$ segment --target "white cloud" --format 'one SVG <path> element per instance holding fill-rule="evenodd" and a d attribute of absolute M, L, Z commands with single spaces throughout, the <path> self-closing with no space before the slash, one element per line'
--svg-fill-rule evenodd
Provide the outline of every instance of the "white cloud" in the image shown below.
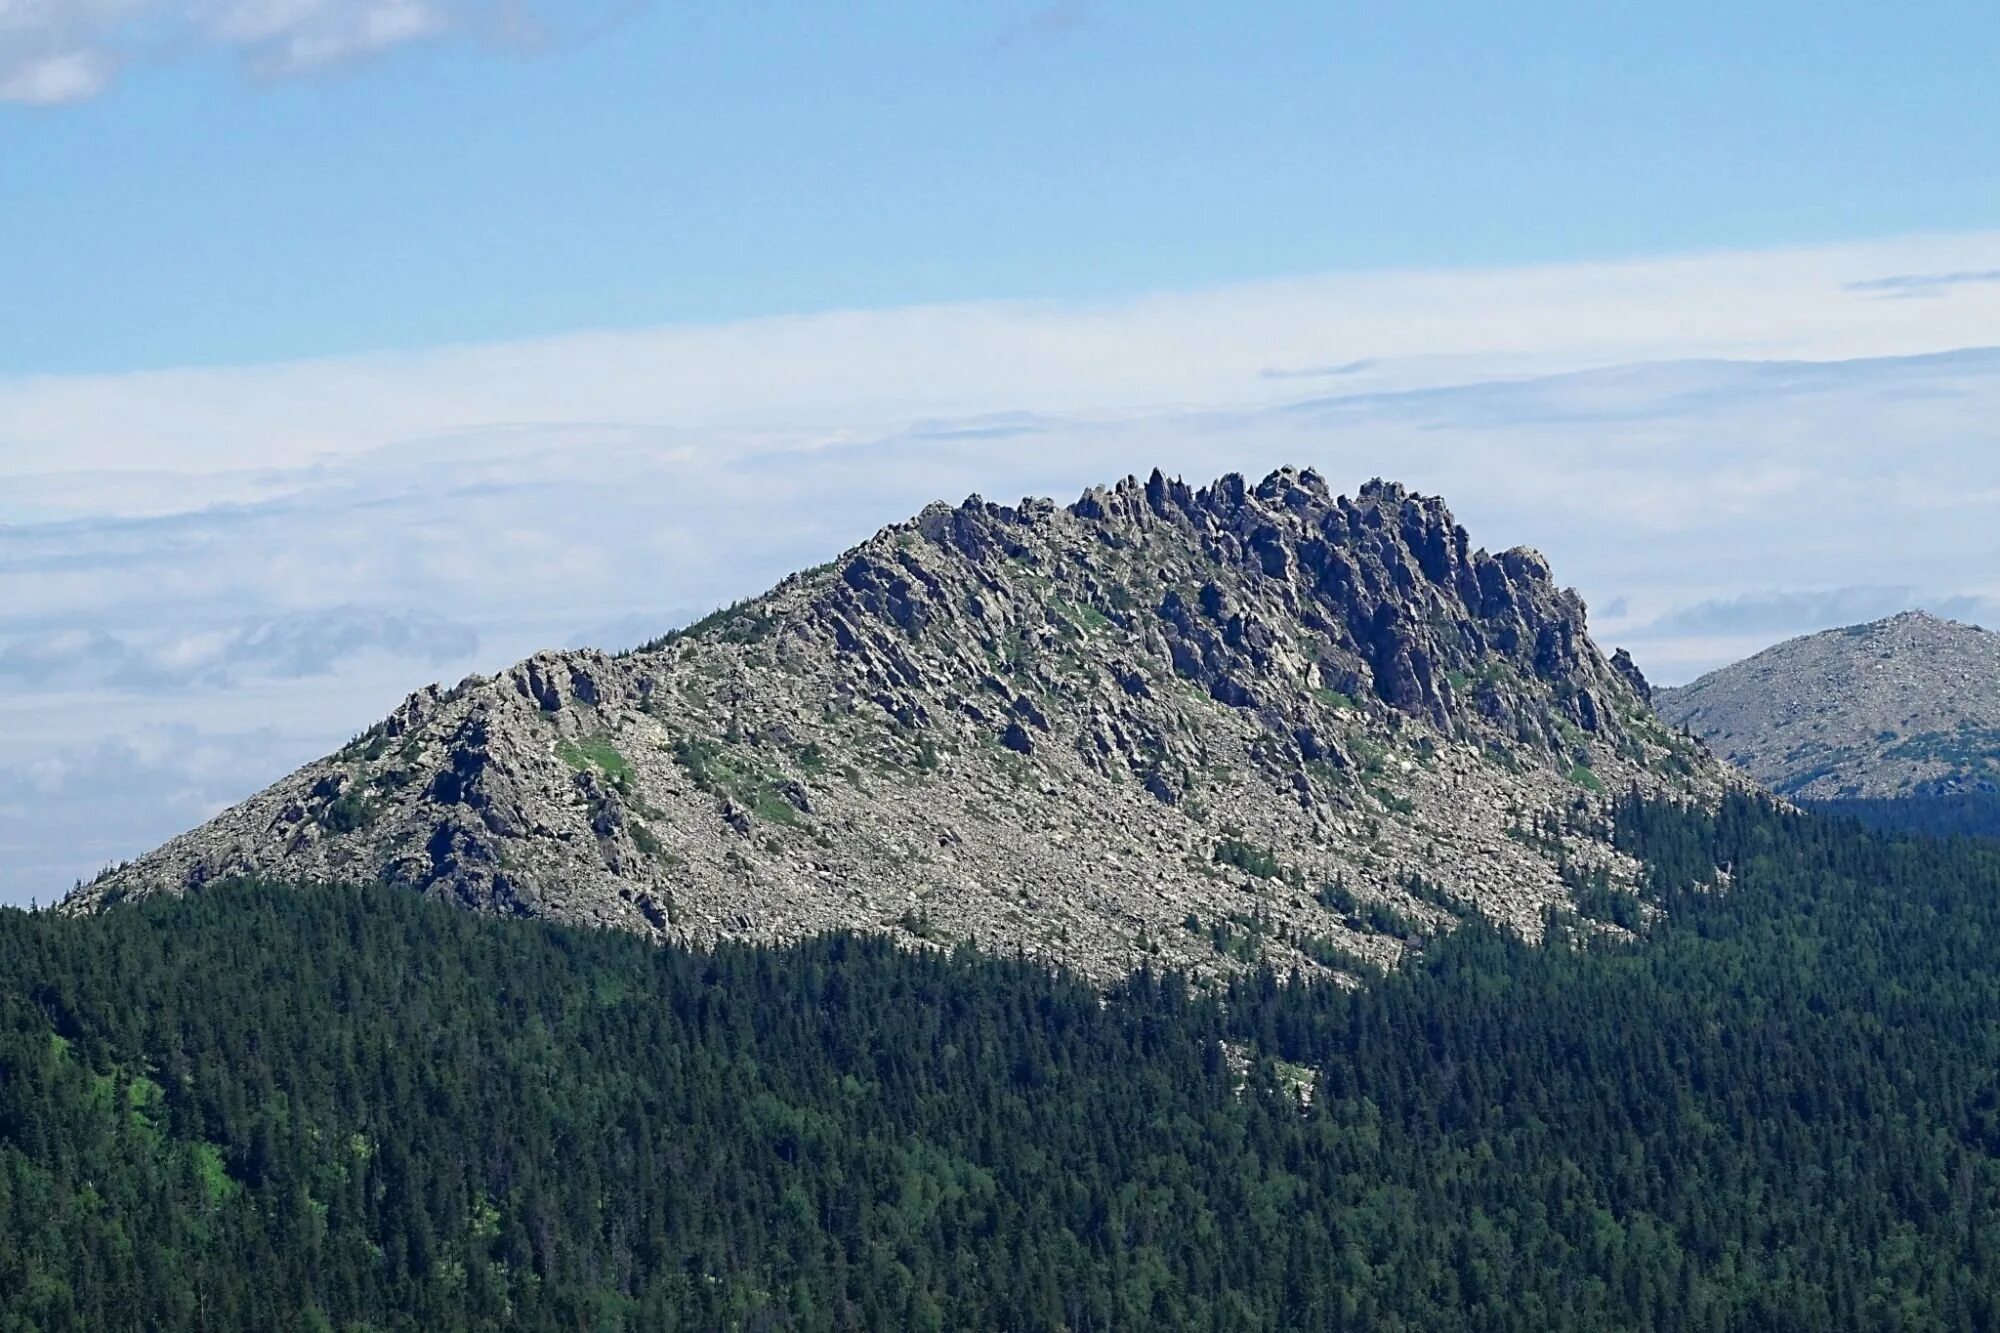
<path fill-rule="evenodd" d="M 16 629 L 0 624 L 0 686 L 72 692 L 93 687 L 156 694 L 199 688 L 230 689 L 245 677 L 304 679 L 331 673 L 359 654 L 380 654 L 431 667 L 466 663 L 479 648 L 478 633 L 470 627 L 431 613 L 345 606 L 251 617 L 193 629 L 181 615 L 168 627 L 113 632 L 97 624 L 60 623 Z"/>
<path fill-rule="evenodd" d="M 122 67 L 137 60 L 160 58 L 191 45 L 215 47 L 234 55 L 251 74 L 269 79 L 303 75 L 450 33 L 471 33 L 520 50 L 548 45 L 550 22 L 524 0 L 0 0 L 0 101 L 52 105 L 89 99 L 108 88 Z M 562 29 L 589 32 L 603 25 L 605 0 L 589 0 L 583 22 L 568 12 Z"/>
<path fill-rule="evenodd" d="M 0 100 L 51 106 L 84 99 L 103 91 L 116 71 L 118 48 L 112 37 L 144 12 L 150 0 L 0 0 Z"/>
<path fill-rule="evenodd" d="M 87 99 L 99 93 L 108 85 L 113 73 L 112 61 L 106 52 L 87 50 L 58 50 L 23 56 L 0 64 L 0 101 L 14 101 L 37 105 L 54 105 Z"/>
<path fill-rule="evenodd" d="M 79 469 L 137 469 L 167 458 L 180 470 L 252 470 L 460 435 L 471 427 L 520 426 L 818 431 L 877 430 L 917 418 L 1017 410 L 1114 414 L 1171 406 L 1244 407 L 1296 398 L 1302 382 L 1268 377 L 1271 368 L 1363 365 L 1327 385 L 1344 395 L 1480 382 L 1623 364 L 1704 358 L 1818 360 L 1921 354 L 1990 342 L 2000 324 L 2000 284 L 1963 285 L 1930 302 L 1883 302 L 1845 286 L 1883 272 L 1974 271 L 2000 264 L 2000 232 L 1767 252 L 1508 269 L 1337 275 L 1169 294 L 1107 304 L 987 303 L 849 312 L 615 333 L 593 332 L 511 343 L 268 366 L 0 381 L 0 477 Z"/>
<path fill-rule="evenodd" d="M 1877 293 L 1888 297 L 1931 296 L 1940 289 L 1971 284 L 1985 284 L 2000 283 L 2000 269 L 1935 273 L 1901 274 L 1856 281 L 1848 284 L 1848 290 Z"/>
<path fill-rule="evenodd" d="M 208 0 L 195 8 L 193 15 L 214 40 L 244 51 L 256 72 L 270 77 L 304 73 L 445 32 L 453 21 L 443 6 L 430 0 Z"/>
<path fill-rule="evenodd" d="M 52 903 L 75 882 L 130 854 L 135 843 L 156 843 L 216 813 L 271 770 L 305 760 L 318 743 L 304 747 L 269 728 L 206 730 L 186 725 L 137 727 L 128 734 L 46 752 L 0 771 L 0 904 Z"/>
<path fill-rule="evenodd" d="M 1975 623 L 1991 618 L 2000 607 L 1973 593 L 1932 596 L 1912 586 L 1852 585 L 1834 588 L 1781 591 L 1762 590 L 1725 598 L 1707 599 L 1674 609 L 1654 622 L 1650 628 L 1654 633 L 1768 636 L 1805 633 L 1880 619 L 1910 609 L 1923 609 L 1940 616 Z"/>

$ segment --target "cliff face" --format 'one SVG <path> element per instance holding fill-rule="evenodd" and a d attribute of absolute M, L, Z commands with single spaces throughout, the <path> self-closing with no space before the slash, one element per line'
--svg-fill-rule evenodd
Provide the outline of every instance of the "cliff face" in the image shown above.
<path fill-rule="evenodd" d="M 1627 788 L 1708 796 L 1727 780 L 1703 750 L 1657 722 L 1629 657 L 1607 661 L 1587 637 L 1584 608 L 1533 550 L 1477 551 L 1441 502 L 1380 481 L 1337 499 L 1314 472 L 1283 469 L 1253 486 L 1233 474 L 1198 490 L 1157 474 L 1089 492 L 1075 503 L 934 505 L 836 560 L 633 654 L 543 653 L 497 676 L 419 692 L 350 746 L 75 894 L 71 911 L 246 873 L 297 880 L 379 878 L 483 910 L 610 924 L 682 939 L 781 939 L 830 928 L 878 929 L 1028 952 L 1111 977 L 1145 960 L 1209 972 L 1264 958 L 1309 970 L 1394 959 L 1411 939 L 1473 908 L 1532 932 L 1569 893 L 1555 863 L 1633 869 L 1582 833 L 1558 845 L 1528 828 L 1537 815 Z"/>
<path fill-rule="evenodd" d="M 1866 624 L 1796 638 L 1703 677 L 1685 688 L 1660 691 L 1659 712 L 1672 722 L 1686 726 L 1772 791 L 1799 799 L 1920 797 L 2000 791 L 2000 635 L 1917 611 Z"/>

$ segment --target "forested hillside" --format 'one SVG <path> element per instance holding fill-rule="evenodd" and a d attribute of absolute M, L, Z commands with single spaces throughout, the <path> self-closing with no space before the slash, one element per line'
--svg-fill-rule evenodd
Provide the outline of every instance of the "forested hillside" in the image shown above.
<path fill-rule="evenodd" d="M 1713 815 L 1627 804 L 1617 840 L 1649 863 L 1660 917 L 1602 885 L 1578 901 L 1646 930 L 1643 944 L 1563 920 L 1540 948 L 1475 923 L 1429 944 L 1422 960 L 1356 991 L 1255 975 L 1209 991 L 1143 973 L 1112 996 L 1025 962 L 834 937 L 790 948 L 663 949 L 635 937 L 472 916 L 388 890 L 217 887 L 90 918 L 0 916 L 0 1330 L 882 1329 L 1968 1330 L 2000 1327 L 2000 846 L 1885 837 L 1734 798 Z"/>
<path fill-rule="evenodd" d="M 1891 832 L 1913 832 L 1938 837 L 1966 836 L 2000 838 L 2000 793 L 1973 791 L 1919 799 L 1899 798 L 1835 800 L 1804 803 L 1811 810 L 1834 818 L 1851 818 L 1869 827 Z"/>

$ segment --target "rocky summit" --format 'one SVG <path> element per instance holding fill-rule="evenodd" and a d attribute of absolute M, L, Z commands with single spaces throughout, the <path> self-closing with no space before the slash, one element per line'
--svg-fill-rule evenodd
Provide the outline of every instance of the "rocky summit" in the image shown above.
<path fill-rule="evenodd" d="M 936 504 L 832 561 L 633 653 L 545 652 L 494 677 L 420 691 L 345 748 L 72 895 L 69 911 L 246 875 L 305 882 L 379 879 L 480 910 L 617 926 L 677 940 L 784 940 L 835 928 L 898 932 L 915 944 L 972 940 L 1113 978 L 1144 961 L 1212 974 L 1263 960 L 1323 976 L 1392 962 L 1410 944 L 1474 910 L 1533 934 L 1585 884 L 1628 883 L 1637 869 L 1603 842 L 1595 812 L 1623 789 L 1705 799 L 1729 781 L 1700 745 L 1656 720 L 1645 681 L 1624 653 L 1607 660 L 1586 634 L 1585 607 L 1532 549 L 1477 550 L 1442 502 L 1378 480 L 1338 498 L 1315 471 L 1280 470 L 1253 485 L 1235 474 L 1198 489 L 1158 474 L 1055 502 Z"/>
<path fill-rule="evenodd" d="M 1656 704 L 1664 717 L 1703 736 L 1716 750 L 1777 794 L 1804 800 L 1917 797 L 2000 791 L 2000 634 L 1914 610 L 1875 622 L 1796 638 L 1701 678 L 1687 687 L 1659 691 Z"/>

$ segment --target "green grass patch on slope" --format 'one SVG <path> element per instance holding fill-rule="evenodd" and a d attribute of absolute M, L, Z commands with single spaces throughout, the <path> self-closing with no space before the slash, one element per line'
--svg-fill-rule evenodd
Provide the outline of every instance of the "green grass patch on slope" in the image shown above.
<path fill-rule="evenodd" d="M 576 740 L 565 738 L 558 741 L 556 749 L 560 758 L 573 769 L 580 772 L 594 770 L 602 772 L 617 785 L 628 784 L 635 775 L 630 763 L 615 746 L 607 733 L 599 732 Z"/>

